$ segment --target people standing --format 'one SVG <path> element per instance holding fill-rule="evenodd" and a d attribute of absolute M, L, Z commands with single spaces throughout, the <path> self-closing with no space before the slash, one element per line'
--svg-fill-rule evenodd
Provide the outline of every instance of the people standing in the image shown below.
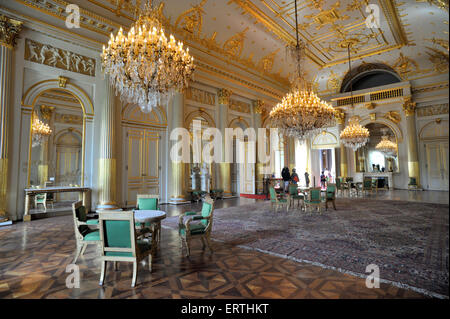
<path fill-rule="evenodd" d="M 322 171 L 320 177 L 321 187 L 323 190 L 326 186 L 326 177 L 324 173 L 324 171 Z"/>
<path fill-rule="evenodd" d="M 305 179 L 306 187 L 309 188 L 310 181 L 308 172 L 305 172 Z"/>
<path fill-rule="evenodd" d="M 292 171 L 291 180 L 294 184 L 297 184 L 299 181 L 299 177 L 297 173 L 296 174 L 296 170 L 295 167 Z"/>
<path fill-rule="evenodd" d="M 291 177 L 290 172 L 288 167 L 284 167 L 281 173 L 283 181 L 284 181 L 284 191 L 287 192 L 288 188 L 289 182 L 291 179 Z"/>

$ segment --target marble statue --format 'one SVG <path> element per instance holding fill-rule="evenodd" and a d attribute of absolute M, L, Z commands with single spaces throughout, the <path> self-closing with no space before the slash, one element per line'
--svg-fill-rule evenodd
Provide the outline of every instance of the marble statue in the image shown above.
<path fill-rule="evenodd" d="M 205 163 L 204 162 L 201 171 L 201 190 L 206 192 L 209 193 L 210 191 L 210 179 L 209 168 L 207 164 Z"/>
<path fill-rule="evenodd" d="M 197 166 L 196 166 L 192 168 L 191 173 L 191 188 L 193 191 L 197 191 L 201 189 L 200 169 L 198 166 Z"/>

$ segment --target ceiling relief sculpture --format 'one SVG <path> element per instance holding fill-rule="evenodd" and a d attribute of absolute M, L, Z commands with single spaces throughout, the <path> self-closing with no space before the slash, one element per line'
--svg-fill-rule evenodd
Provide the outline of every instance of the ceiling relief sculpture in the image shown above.
<path fill-rule="evenodd" d="M 29 61 L 78 73 L 91 76 L 95 76 L 95 60 L 72 52 L 41 43 L 26 38 L 24 58 Z"/>

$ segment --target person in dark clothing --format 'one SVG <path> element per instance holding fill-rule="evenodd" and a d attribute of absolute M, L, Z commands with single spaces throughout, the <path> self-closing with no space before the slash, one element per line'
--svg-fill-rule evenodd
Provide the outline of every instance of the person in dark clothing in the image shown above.
<path fill-rule="evenodd" d="M 295 167 L 292 171 L 291 179 L 294 184 L 297 184 L 299 181 L 299 177 L 297 173 L 296 172 Z"/>
<path fill-rule="evenodd" d="M 326 186 L 326 177 L 324 173 L 324 171 L 322 171 L 320 176 L 321 186 L 323 188 L 327 187 Z"/>
<path fill-rule="evenodd" d="M 290 172 L 288 167 L 284 167 L 281 173 L 282 178 L 284 182 L 284 191 L 286 192 L 288 189 L 289 182 L 291 179 L 291 177 Z"/>
<path fill-rule="evenodd" d="M 305 174 L 305 180 L 306 186 L 308 189 L 310 182 L 309 176 L 308 172 L 305 172 L 304 176 Z"/>

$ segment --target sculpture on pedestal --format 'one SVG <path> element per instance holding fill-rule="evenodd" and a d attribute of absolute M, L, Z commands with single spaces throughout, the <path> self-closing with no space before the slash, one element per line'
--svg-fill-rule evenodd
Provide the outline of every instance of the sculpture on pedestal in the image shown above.
<path fill-rule="evenodd" d="M 196 166 L 191 169 L 191 188 L 193 191 L 197 191 L 200 190 L 201 186 L 200 172 L 200 168 L 197 166 Z"/>
<path fill-rule="evenodd" d="M 210 177 L 208 164 L 204 163 L 203 164 L 201 171 L 201 190 L 206 192 L 209 193 L 210 191 Z"/>

